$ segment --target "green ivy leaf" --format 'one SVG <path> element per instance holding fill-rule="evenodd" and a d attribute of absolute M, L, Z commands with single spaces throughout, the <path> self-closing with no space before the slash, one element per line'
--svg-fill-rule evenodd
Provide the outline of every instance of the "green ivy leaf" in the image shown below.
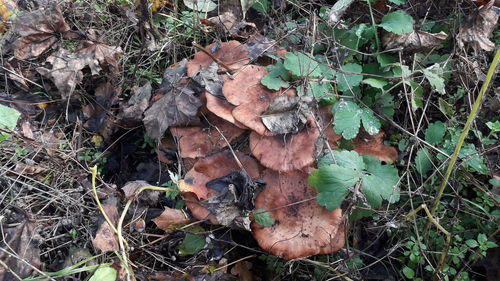
<path fill-rule="evenodd" d="M 303 53 L 299 52 L 287 52 L 285 56 L 284 66 L 286 70 L 287 70 L 292 74 L 299 77 L 320 77 L 322 73 L 318 63 Z"/>
<path fill-rule="evenodd" d="M 349 91 L 352 88 L 359 86 L 362 80 L 363 80 L 363 76 L 362 75 L 354 74 L 349 74 L 341 72 L 337 72 L 336 74 L 336 78 L 338 89 L 343 92 Z M 357 73 L 361 73 L 362 71 L 362 67 L 358 64 L 353 63 L 349 63 L 342 66 L 341 70 L 348 72 Z"/>
<path fill-rule="evenodd" d="M 402 271 L 406 278 L 411 279 L 413 279 L 415 277 L 415 273 L 414 270 L 406 266 L 405 266 Z"/>
<path fill-rule="evenodd" d="M 193 255 L 197 253 L 204 248 L 206 243 L 205 238 L 203 235 L 194 234 L 190 233 L 186 233 L 186 235 L 183 240 L 179 248 L 179 254 L 182 255 Z"/>
<path fill-rule="evenodd" d="M 348 140 L 355 138 L 358 133 L 360 127 L 360 123 L 362 120 L 364 129 L 371 135 L 377 134 L 381 125 L 379 120 L 373 115 L 372 111 L 366 108 L 361 109 L 357 104 L 351 101 L 346 101 L 342 100 L 333 108 L 334 114 L 334 131 L 338 134 L 342 134 L 343 137 Z"/>
<path fill-rule="evenodd" d="M 398 170 L 391 165 L 386 164 L 382 165 L 380 160 L 370 155 L 363 155 L 367 173 L 362 175 L 363 182 L 361 188 L 368 202 L 372 207 L 376 208 L 380 207 L 383 199 L 387 200 L 392 203 L 399 201 L 399 189 L 397 186 L 399 179 Z"/>
<path fill-rule="evenodd" d="M 111 267 L 107 266 L 105 267 L 100 267 L 97 269 L 89 280 L 90 281 L 115 281 L 117 277 L 117 270 Z"/>
<path fill-rule="evenodd" d="M 429 171 L 432 166 L 432 156 L 429 151 L 425 148 L 423 148 L 418 151 L 415 158 L 415 163 L 417 172 L 421 174 L 423 177 Z"/>
<path fill-rule="evenodd" d="M 289 79 L 290 81 L 290 76 L 286 69 L 285 68 L 282 62 L 278 62 L 273 66 L 272 66 L 269 72 L 261 79 L 261 83 L 269 89 L 274 90 L 278 90 L 281 88 L 288 88 L 290 85 L 288 81 Z"/>
<path fill-rule="evenodd" d="M 445 85 L 443 76 L 444 72 L 444 70 L 438 65 L 440 64 L 436 64 L 426 69 L 422 69 L 422 72 L 431 85 L 437 92 L 441 94 L 445 94 Z"/>
<path fill-rule="evenodd" d="M 334 164 L 331 165 L 324 166 L 312 171 L 311 175 L 308 179 L 309 184 L 318 190 L 317 200 L 319 204 L 330 210 L 337 209 L 348 194 L 348 188 L 354 185 L 360 179 L 360 172 Z"/>
<path fill-rule="evenodd" d="M 272 217 L 271 213 L 263 209 L 257 209 L 252 212 L 253 214 L 254 219 L 256 223 L 264 227 L 268 227 L 272 226 L 275 222 L 274 218 Z"/>
<path fill-rule="evenodd" d="M 403 11 L 399 10 L 391 13 L 386 14 L 382 19 L 382 21 L 379 25 L 387 31 L 397 34 L 401 34 L 408 33 L 413 31 L 413 19 L 410 15 Z"/>
<path fill-rule="evenodd" d="M 445 125 L 444 123 L 440 121 L 436 121 L 436 122 L 429 124 L 429 125 L 425 133 L 425 140 L 431 144 L 435 145 L 441 143 L 446 131 Z"/>

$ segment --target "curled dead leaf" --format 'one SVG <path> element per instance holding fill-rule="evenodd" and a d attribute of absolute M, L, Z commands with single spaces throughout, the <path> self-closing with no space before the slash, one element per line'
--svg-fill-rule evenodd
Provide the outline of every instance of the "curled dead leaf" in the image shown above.
<path fill-rule="evenodd" d="M 383 46 L 386 50 L 391 49 L 395 49 L 400 48 L 406 51 L 417 51 L 426 49 L 434 47 L 440 45 L 448 36 L 445 32 L 433 33 L 417 30 L 413 30 L 412 32 L 400 34 L 386 33 L 382 39 Z"/>
<path fill-rule="evenodd" d="M 165 231 L 166 232 L 171 232 L 173 229 L 173 227 L 186 224 L 190 222 L 190 220 L 182 210 L 167 208 L 169 207 L 165 207 L 164 211 L 157 217 L 151 220 L 156 224 L 156 226 L 159 228 Z"/>
<path fill-rule="evenodd" d="M 118 241 L 115 233 L 113 229 L 104 218 L 102 214 L 99 215 L 98 228 L 96 234 L 92 241 L 94 248 L 102 252 L 110 252 L 117 251 L 119 248 Z M 102 203 L 102 208 L 111 222 L 115 227 L 118 220 L 119 213 L 118 212 L 118 199 L 115 197 L 110 197 Z"/>
<path fill-rule="evenodd" d="M 466 19 L 461 25 L 457 36 L 457 40 L 459 47 L 463 48 L 466 43 L 471 44 L 474 49 L 480 48 L 486 51 L 492 51 L 495 47 L 495 43 L 489 40 L 489 37 L 496 28 L 500 13 L 500 8 L 495 6 L 494 7 L 495 0 L 491 0 Z"/>

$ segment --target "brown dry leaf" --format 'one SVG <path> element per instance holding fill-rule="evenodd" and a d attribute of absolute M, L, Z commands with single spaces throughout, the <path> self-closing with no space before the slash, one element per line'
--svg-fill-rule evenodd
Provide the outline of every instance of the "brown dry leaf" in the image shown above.
<path fill-rule="evenodd" d="M 105 139 L 112 133 L 113 125 L 113 119 L 109 113 L 112 105 L 116 103 L 121 92 L 121 87 L 114 87 L 110 82 L 106 82 L 98 85 L 94 92 L 95 98 L 95 103 L 90 104 L 84 108 L 84 115 L 87 120 L 84 124 L 84 128 L 89 131 L 96 133 L 100 133 Z"/>
<path fill-rule="evenodd" d="M 40 140 L 48 155 L 50 156 L 54 156 L 56 151 L 58 150 L 60 145 L 66 142 L 66 141 L 61 139 L 64 137 L 64 133 L 60 132 L 52 132 L 48 131 L 50 132 L 44 132 L 41 137 Z"/>
<path fill-rule="evenodd" d="M 35 175 L 47 171 L 47 169 L 43 167 L 36 165 L 29 165 L 24 163 L 18 162 L 14 168 L 14 172 L 18 173 L 16 174 L 29 175 Z"/>
<path fill-rule="evenodd" d="M 101 37 L 99 35 L 97 30 L 91 29 L 87 31 L 89 40 L 80 41 L 80 45 L 75 52 L 77 54 L 81 54 L 93 58 L 99 63 L 90 65 L 93 76 L 97 74 L 100 70 L 99 66 L 108 71 L 112 74 L 115 75 L 119 74 L 121 68 L 120 67 L 119 61 L 123 54 L 121 47 L 107 45 L 102 43 L 95 43 L 101 41 Z"/>
<path fill-rule="evenodd" d="M 144 112 L 147 108 L 152 94 L 152 87 L 151 82 L 147 81 L 143 86 L 133 86 L 131 90 L 133 94 L 126 104 L 122 107 L 120 112 L 117 117 L 123 121 L 124 125 L 134 126 L 138 124 L 142 121 L 142 116 Z"/>
<path fill-rule="evenodd" d="M 18 280 L 15 275 L 21 278 L 27 278 L 34 272 L 35 268 L 40 269 L 41 265 L 40 258 L 40 250 L 38 246 L 40 242 L 35 239 L 35 225 L 29 215 L 20 209 L 8 209 L 8 212 L 4 212 L 0 222 L 2 225 L 2 230 L 0 233 L 0 247 L 5 250 L 0 252 L 0 259 L 7 268 L 0 264 L 0 281 Z"/>
<path fill-rule="evenodd" d="M 263 179 L 266 183 L 266 187 L 257 197 L 255 201 L 255 208 L 268 211 L 276 222 L 271 227 L 263 227 L 254 222 L 252 224 L 253 235 L 262 249 L 285 259 L 301 258 L 313 255 L 333 253 L 344 246 L 344 231 L 341 208 L 330 211 L 318 204 L 316 200 L 316 190 L 307 184 L 308 173 L 297 171 L 287 173 L 280 173 L 268 169 L 263 172 Z"/>
<path fill-rule="evenodd" d="M 353 145 L 355 146 L 354 150 L 360 154 L 368 154 L 377 157 L 379 160 L 387 162 L 392 162 L 396 161 L 398 157 L 398 153 L 396 149 L 390 146 L 386 146 L 383 142 L 385 133 L 381 131 L 378 135 L 369 135 L 365 130 L 360 130 L 356 138 L 352 140 Z"/>
<path fill-rule="evenodd" d="M 401 48 L 407 51 L 417 51 L 430 48 L 437 46 L 443 42 L 448 36 L 445 32 L 435 33 L 429 33 L 424 31 L 414 30 L 411 32 L 402 34 L 386 33 L 382 39 L 383 44 L 385 49 L 392 49 Z"/>
<path fill-rule="evenodd" d="M 159 199 L 160 193 L 159 191 L 149 190 L 144 190 L 137 196 L 137 192 L 143 187 L 148 186 L 152 186 L 148 182 L 141 180 L 137 180 L 135 181 L 131 181 L 126 183 L 122 188 L 122 190 L 127 200 L 133 199 L 137 199 L 140 203 L 145 203 L 148 205 L 153 206 L 157 204 Z"/>
<path fill-rule="evenodd" d="M 99 214 L 98 229 L 96 234 L 92 241 L 93 247 L 102 252 L 110 252 L 119 250 L 118 240 L 115 233 L 112 228 L 104 218 L 102 214 Z M 118 212 L 118 199 L 115 197 L 110 197 L 102 203 L 102 207 L 107 216 L 115 227 L 118 220 L 119 213 Z"/>
<path fill-rule="evenodd" d="M 54 54 L 47 58 L 46 62 L 51 64 L 53 68 L 50 69 L 38 66 L 37 71 L 44 76 L 49 78 L 53 81 L 62 97 L 63 99 L 69 98 L 78 83 L 82 81 L 83 77 L 82 69 L 88 66 L 92 69 L 98 67 L 97 61 L 92 57 L 86 54 L 76 54 L 61 48 Z"/>
<path fill-rule="evenodd" d="M 232 269 L 231 270 L 231 274 L 238 276 L 239 281 L 256 281 L 258 280 L 252 272 L 251 270 L 253 266 L 252 262 L 246 261 L 241 261 L 237 263 L 236 263 Z"/>
<path fill-rule="evenodd" d="M 70 30 L 70 28 L 66 23 L 58 6 L 54 5 L 49 8 L 41 8 L 32 12 L 23 14 L 16 18 L 13 24 L 13 32 L 17 33 L 21 36 L 15 43 L 15 57 L 18 59 L 26 59 L 38 56 L 57 42 L 60 33 L 64 33 Z"/>
<path fill-rule="evenodd" d="M 164 211 L 157 217 L 151 220 L 156 224 L 156 226 L 159 228 L 165 231 L 166 232 L 171 232 L 175 226 L 184 225 L 190 222 L 190 220 L 182 210 L 167 208 L 169 207 L 165 207 Z"/>
<path fill-rule="evenodd" d="M 500 13 L 500 8 L 494 6 L 495 0 L 491 0 L 491 1 L 478 9 L 478 11 L 468 17 L 461 25 L 457 36 L 457 40 L 459 47 L 463 48 L 465 43 L 470 43 L 475 50 L 482 49 L 486 51 L 492 51 L 495 47 L 495 43 L 489 40 L 488 38 L 496 28 Z"/>

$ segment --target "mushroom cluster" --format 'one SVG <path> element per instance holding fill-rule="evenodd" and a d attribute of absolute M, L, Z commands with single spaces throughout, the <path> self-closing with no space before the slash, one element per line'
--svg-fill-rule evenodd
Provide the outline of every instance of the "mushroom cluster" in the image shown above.
<path fill-rule="evenodd" d="M 179 185 L 187 206 L 195 218 L 215 224 L 244 228 L 252 232 L 260 247 L 274 255 L 287 259 L 300 258 L 318 254 L 332 253 L 344 246 L 345 233 L 341 209 L 329 211 L 315 202 L 317 191 L 307 183 L 308 172 L 316 166 L 316 158 L 327 142 L 334 149 L 341 136 L 334 133 L 329 122 L 332 116 L 329 109 L 321 108 L 312 101 L 298 96 L 294 88 L 271 91 L 261 84 L 261 80 L 268 72 L 255 54 L 255 46 L 282 56 L 284 50 L 276 48 L 271 44 L 241 44 L 238 40 L 212 44 L 195 54 L 193 59 L 184 64 L 183 72 L 178 68 L 171 73 L 181 74 L 182 78 L 174 79 L 179 87 L 185 87 L 188 80 L 195 81 L 199 89 L 196 97 L 202 102 L 197 109 L 197 122 L 180 126 L 170 126 L 170 132 L 177 142 L 179 154 L 189 171 Z M 274 225 L 265 227 L 251 220 L 252 210 L 266 210 L 274 219 Z M 359 138 L 360 153 L 371 153 L 366 144 L 363 148 L 363 140 Z"/>

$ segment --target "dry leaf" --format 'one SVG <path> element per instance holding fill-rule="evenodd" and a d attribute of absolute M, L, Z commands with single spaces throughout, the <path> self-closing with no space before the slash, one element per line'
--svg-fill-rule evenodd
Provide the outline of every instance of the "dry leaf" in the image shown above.
<path fill-rule="evenodd" d="M 52 132 L 48 131 L 50 132 L 44 132 L 42 135 L 40 140 L 48 155 L 53 157 L 61 144 L 65 143 L 65 141 L 60 139 L 64 137 L 64 134 L 61 132 Z"/>
<path fill-rule="evenodd" d="M 98 66 L 97 61 L 93 58 L 86 54 L 76 54 L 61 48 L 58 52 L 48 57 L 46 61 L 52 65 L 52 69 L 49 69 L 42 67 L 37 68 L 37 71 L 44 76 L 49 78 L 53 81 L 63 98 L 69 98 L 78 83 L 82 81 L 83 77 L 82 69 L 88 65 L 91 69 L 96 69 Z"/>
<path fill-rule="evenodd" d="M 102 252 L 108 252 L 117 251 L 119 248 L 118 241 L 115 233 L 112 228 L 104 218 L 102 214 L 99 214 L 98 229 L 96 234 L 92 241 L 93 247 Z M 117 206 L 119 200 L 115 197 L 110 197 L 102 203 L 102 207 L 107 216 L 115 227 L 119 217 Z"/>
<path fill-rule="evenodd" d="M 443 42 L 447 38 L 447 34 L 443 32 L 437 33 L 429 33 L 424 31 L 414 30 L 411 32 L 402 34 L 386 33 L 382 39 L 383 44 L 385 49 L 389 49 L 402 48 L 406 51 L 416 51 L 424 49 L 431 48 L 437 46 Z"/>
<path fill-rule="evenodd" d="M 240 281 L 256 281 L 257 279 L 254 275 L 251 270 L 253 266 L 254 265 L 250 262 L 246 261 L 241 261 L 237 263 L 236 263 L 232 269 L 231 270 L 231 274 L 238 276 Z"/>
<path fill-rule="evenodd" d="M 38 248 L 39 242 L 34 238 L 35 232 L 35 226 L 27 213 L 19 209 L 8 209 L 3 215 L 1 222 L 2 226 L 2 230 L 0 234 L 0 247 L 6 251 L 0 251 L 0 259 L 7 268 L 0 264 L 0 281 L 17 280 L 12 272 L 22 278 L 27 278 L 33 273 L 35 268 L 40 268 L 40 249 Z M 21 259 L 28 263 L 20 261 Z"/>
<path fill-rule="evenodd" d="M 470 43 L 474 49 L 478 50 L 478 47 L 486 51 L 492 51 L 495 47 L 495 43 L 489 40 L 488 38 L 496 28 L 500 12 L 500 8 L 493 6 L 496 0 L 492 0 L 483 6 L 475 13 L 469 16 L 467 20 L 462 23 L 459 29 L 459 32 L 457 36 L 457 40 L 459 47 L 463 48 L 465 43 Z"/>
<path fill-rule="evenodd" d="M 152 87 L 151 82 L 147 81 L 143 86 L 133 86 L 131 90 L 133 94 L 126 104 L 122 107 L 121 111 L 116 118 L 123 120 L 126 125 L 134 126 L 142 121 L 144 111 L 147 109 L 152 93 Z"/>
<path fill-rule="evenodd" d="M 157 204 L 159 199 L 160 193 L 159 191 L 149 190 L 145 190 L 138 194 L 137 193 L 141 188 L 147 186 L 151 186 L 148 182 L 141 180 L 137 180 L 135 181 L 131 181 L 126 183 L 122 188 L 122 190 L 127 200 L 133 199 L 137 199 L 141 203 L 145 203 L 148 205 L 153 206 Z"/>
<path fill-rule="evenodd" d="M 121 92 L 121 87 L 114 87 L 110 82 L 106 82 L 97 86 L 95 90 L 95 103 L 93 103 L 84 108 L 84 115 L 87 120 L 84 124 L 84 128 L 89 131 L 94 132 L 98 132 L 106 139 L 111 133 L 113 126 L 113 119 L 109 113 L 112 105 L 116 103 Z"/>
<path fill-rule="evenodd" d="M 47 171 L 47 169 L 43 167 L 36 165 L 29 165 L 24 163 L 18 162 L 14 168 L 14 172 L 18 173 L 16 174 L 29 175 L 34 175 Z"/>
<path fill-rule="evenodd" d="M 93 29 L 87 30 L 87 37 L 91 40 L 85 40 L 81 42 L 78 48 L 75 53 L 84 55 L 93 58 L 97 60 L 98 64 L 93 64 L 89 65 L 91 68 L 92 74 L 95 75 L 100 71 L 100 67 L 108 71 L 113 75 L 117 75 L 120 71 L 119 59 L 123 56 L 123 52 L 120 46 L 112 46 L 100 43 L 95 43 L 101 41 L 101 37 L 98 35 L 98 31 Z"/>
<path fill-rule="evenodd" d="M 21 36 L 15 43 L 15 57 L 18 59 L 26 59 L 38 56 L 58 41 L 58 37 L 61 37 L 56 33 L 63 33 L 69 31 L 70 29 L 66 23 L 59 8 L 55 5 L 50 8 L 41 8 L 32 12 L 23 14 L 16 18 L 13 25 L 13 31 Z"/>
<path fill-rule="evenodd" d="M 157 217 L 151 220 L 156 224 L 156 226 L 159 228 L 165 231 L 166 232 L 171 232 L 173 227 L 181 225 L 184 225 L 190 222 L 190 220 L 182 210 L 167 208 L 169 207 L 165 207 L 164 211 Z"/>

